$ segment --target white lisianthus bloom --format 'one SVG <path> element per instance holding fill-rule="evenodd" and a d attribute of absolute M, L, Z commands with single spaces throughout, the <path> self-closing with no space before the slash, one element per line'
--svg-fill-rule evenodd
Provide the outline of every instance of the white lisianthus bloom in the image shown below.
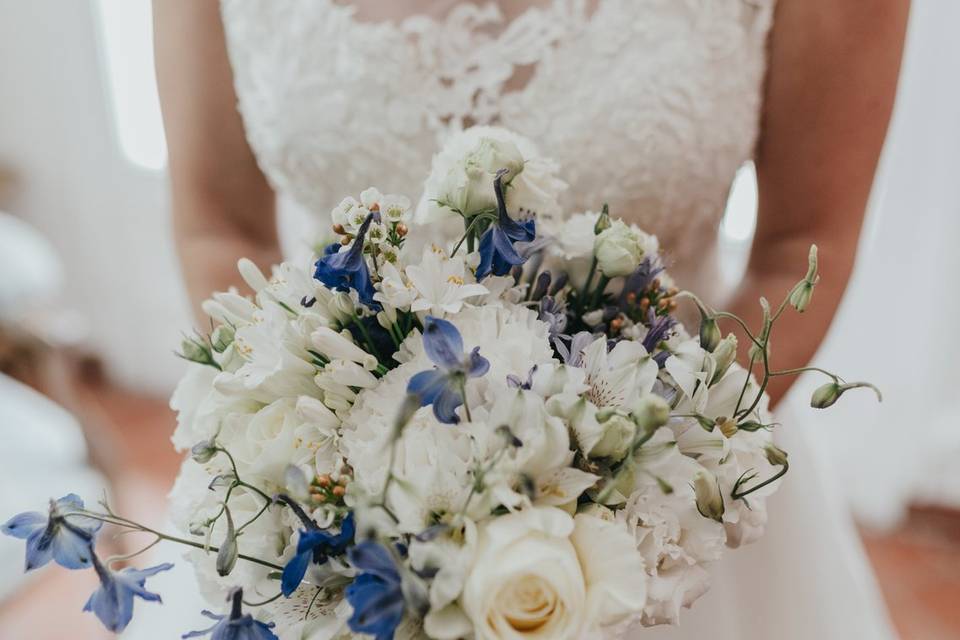
<path fill-rule="evenodd" d="M 505 195 L 509 213 L 527 216 L 535 214 L 540 220 L 560 216 L 558 197 L 567 185 L 557 177 L 558 166 L 552 161 L 542 157 L 531 141 L 507 130 L 498 127 L 478 126 L 467 129 L 452 136 L 433 160 L 431 173 L 425 184 L 423 197 L 417 209 L 417 219 L 420 223 L 437 221 L 449 216 L 452 210 L 440 203 L 449 203 L 467 215 L 497 206 L 492 182 L 498 170 L 507 169 L 506 181 L 510 183 Z"/>
<path fill-rule="evenodd" d="M 488 288 L 475 282 L 474 275 L 467 269 L 462 256 L 448 257 L 444 251 L 434 247 L 432 251 L 425 251 L 421 264 L 408 266 L 405 271 L 408 279 L 416 291 L 416 297 L 410 306 L 411 311 L 427 313 L 439 317 L 457 313 L 462 309 L 465 301 L 472 297 L 488 294 Z"/>
<path fill-rule="evenodd" d="M 600 271 L 609 278 L 628 275 L 636 269 L 645 255 L 655 255 L 655 238 L 646 234 L 633 225 L 628 225 L 619 219 L 615 219 L 610 226 L 594 238 L 594 251 Z"/>

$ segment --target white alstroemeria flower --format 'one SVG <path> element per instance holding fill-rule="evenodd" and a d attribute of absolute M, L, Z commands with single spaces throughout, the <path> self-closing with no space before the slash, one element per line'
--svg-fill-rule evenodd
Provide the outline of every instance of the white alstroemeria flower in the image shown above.
<path fill-rule="evenodd" d="M 586 382 L 589 386 L 588 397 L 598 408 L 613 407 L 629 407 L 631 402 L 650 392 L 658 374 L 658 367 L 641 343 L 622 339 L 608 353 L 606 337 L 600 337 L 582 350 L 582 366 L 586 372 Z"/>
<path fill-rule="evenodd" d="M 425 252 L 422 261 L 419 265 L 410 265 L 404 270 L 408 278 L 417 291 L 417 297 L 410 307 L 413 312 L 423 312 L 439 317 L 457 313 L 462 309 L 466 300 L 474 296 L 484 295 L 488 293 L 487 288 L 473 281 L 473 275 L 467 270 L 462 257 L 449 257 L 435 246 L 433 250 Z"/>
<path fill-rule="evenodd" d="M 234 372 L 223 371 L 215 381 L 216 388 L 225 393 L 249 393 L 253 397 L 266 401 L 281 397 L 294 397 L 312 393 L 316 388 L 310 383 L 316 368 L 308 361 L 307 340 L 297 330 L 288 313 L 275 303 L 268 303 L 253 314 L 253 322 L 237 328 L 233 345 L 237 354 L 244 363 Z"/>

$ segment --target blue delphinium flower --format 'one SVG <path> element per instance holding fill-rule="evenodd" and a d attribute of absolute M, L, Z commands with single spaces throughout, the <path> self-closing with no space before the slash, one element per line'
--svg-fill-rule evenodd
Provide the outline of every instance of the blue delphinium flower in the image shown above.
<path fill-rule="evenodd" d="M 78 515 L 67 518 L 67 514 L 79 512 L 84 508 L 83 500 L 74 494 L 69 494 L 55 501 L 51 500 L 48 515 L 37 512 L 27 512 L 16 515 L 2 526 L 3 533 L 26 541 L 25 572 L 44 566 L 51 560 L 68 569 L 78 569 L 90 567 L 92 557 L 92 545 L 96 534 L 102 525 L 100 521 Z"/>
<path fill-rule="evenodd" d="M 518 242 L 532 242 L 535 237 L 535 221 L 530 219 L 519 222 L 512 220 L 507 213 L 503 191 L 502 179 L 505 171 L 501 170 L 495 179 L 494 183 L 498 207 L 498 217 L 482 235 L 479 247 L 480 261 L 476 271 L 476 277 L 478 281 L 490 274 L 501 276 L 509 273 L 513 267 L 524 263 L 527 258 L 520 253 L 514 245 Z"/>
<path fill-rule="evenodd" d="M 211 640 L 278 640 L 277 636 L 270 630 L 274 627 L 274 623 L 264 623 L 255 619 L 251 615 L 242 613 L 242 589 L 237 588 L 230 593 L 231 611 L 228 616 L 215 614 L 206 610 L 200 612 L 206 617 L 216 621 L 215 625 L 205 630 L 195 631 L 182 635 L 183 639 L 198 637 L 211 634 Z"/>
<path fill-rule="evenodd" d="M 339 251 L 339 245 L 330 245 L 325 249 L 324 254 L 316 263 L 315 278 L 331 289 L 342 291 L 356 290 L 361 301 L 368 306 L 378 305 L 373 299 L 375 291 L 363 253 L 365 235 L 374 217 L 375 213 L 370 213 L 363 222 L 350 248 L 346 251 Z"/>
<path fill-rule="evenodd" d="M 382 545 L 373 541 L 363 541 L 348 552 L 348 557 L 351 563 L 360 573 L 346 589 L 345 594 L 347 600 L 353 608 L 353 616 L 347 621 L 352 632 L 372 635 L 378 640 L 392 640 L 396 629 L 402 620 L 405 606 L 401 583 L 401 578 L 390 552 Z"/>
<path fill-rule="evenodd" d="M 132 619 L 134 596 L 138 596 L 144 600 L 160 602 L 161 598 L 158 594 L 145 590 L 145 581 L 149 577 L 172 568 L 172 564 L 166 563 L 142 570 L 127 567 L 118 572 L 112 571 L 101 563 L 97 557 L 93 554 L 92 562 L 101 583 L 99 588 L 90 596 L 83 609 L 94 613 L 109 631 L 118 633 L 124 630 Z"/>
<path fill-rule="evenodd" d="M 406 391 L 420 398 L 420 406 L 432 405 L 434 415 L 441 423 L 454 424 L 459 423 L 459 418 L 456 414 L 456 408 L 464 404 L 463 390 L 466 379 L 484 375 L 489 369 L 489 361 L 479 354 L 479 347 L 474 348 L 469 354 L 465 354 L 461 334 L 451 322 L 428 315 L 424 322 L 423 343 L 425 351 L 432 362 L 436 365 L 434 369 L 418 373 L 411 378 Z"/>
<path fill-rule="evenodd" d="M 295 591 L 302 581 L 311 561 L 317 564 L 324 564 L 329 557 L 343 554 L 353 541 L 355 533 L 355 524 L 354 517 L 351 512 L 342 521 L 339 533 L 333 533 L 315 528 L 309 528 L 301 530 L 297 546 L 296 553 L 286 565 L 282 573 L 281 588 L 283 595 L 288 597 Z"/>

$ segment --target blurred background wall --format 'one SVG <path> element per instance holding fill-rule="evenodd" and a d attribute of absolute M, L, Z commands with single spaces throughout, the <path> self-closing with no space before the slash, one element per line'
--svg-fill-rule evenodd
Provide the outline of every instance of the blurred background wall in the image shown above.
<path fill-rule="evenodd" d="M 178 343 L 178 332 L 191 326 L 172 243 L 162 155 L 151 169 L 150 142 L 162 137 L 153 84 L 148 0 L 0 0 L 0 167 L 9 183 L 0 196 L 0 207 L 30 223 L 51 241 L 65 265 L 66 278 L 59 305 L 79 311 L 77 332 L 84 332 L 88 347 L 102 357 L 112 375 L 134 388 L 166 394 L 182 369 L 171 353 Z M 121 133 L 127 136 L 128 146 L 141 154 L 133 159 L 122 146 Z M 147 87 L 139 101 L 134 98 L 137 87 Z M 118 127 L 118 116 L 124 118 L 125 130 Z"/>

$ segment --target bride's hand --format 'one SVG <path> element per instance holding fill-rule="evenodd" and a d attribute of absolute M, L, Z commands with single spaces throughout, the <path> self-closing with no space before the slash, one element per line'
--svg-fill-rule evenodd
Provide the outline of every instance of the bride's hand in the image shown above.
<path fill-rule="evenodd" d="M 154 3 L 154 21 L 157 77 L 169 151 L 169 169 L 172 186 L 174 231 L 183 273 L 198 320 L 203 317 L 199 305 L 211 292 L 241 285 L 235 264 L 240 257 L 247 256 L 264 269 L 279 262 L 274 193 L 259 169 L 248 145 L 238 109 L 217 0 L 159 0 Z"/>
<path fill-rule="evenodd" d="M 832 0 L 779 0 L 770 40 L 769 64 L 763 119 L 756 157 L 759 194 L 758 222 L 746 278 L 730 307 L 754 326 L 762 324 L 758 298 L 765 295 L 775 305 L 803 274 L 810 243 L 819 244 L 822 277 L 812 303 L 801 319 L 794 312 L 783 315 L 771 342 L 774 361 L 785 367 L 801 366 L 813 356 L 830 324 L 852 270 L 863 217 L 894 100 L 910 0 L 873 0 L 869 2 L 839 3 Z M 792 379 L 774 378 L 768 390 L 774 402 L 784 394 Z M 792 338 L 777 341 L 776 334 Z"/>

